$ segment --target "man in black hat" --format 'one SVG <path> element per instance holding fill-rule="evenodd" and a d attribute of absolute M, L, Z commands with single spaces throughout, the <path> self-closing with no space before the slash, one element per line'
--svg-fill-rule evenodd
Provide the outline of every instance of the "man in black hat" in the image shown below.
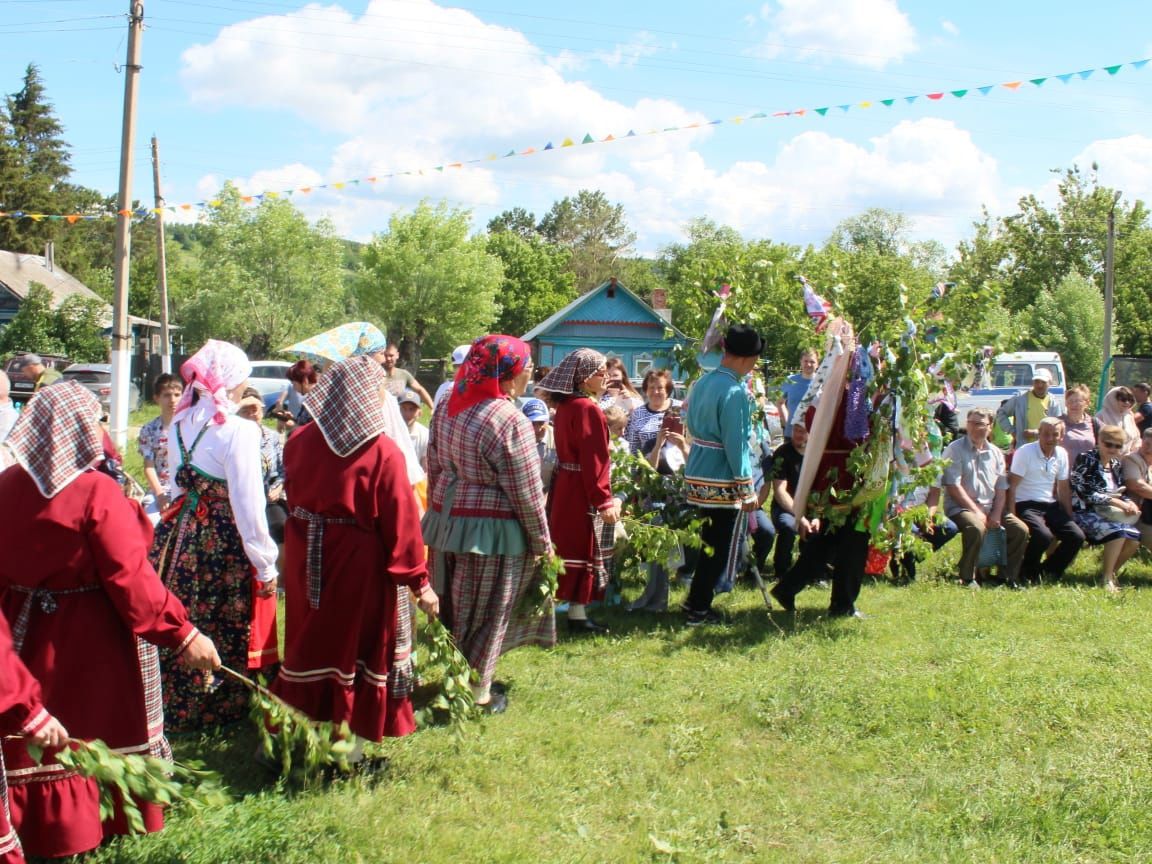
<path fill-rule="evenodd" d="M 701 551 L 685 607 L 689 627 L 722 622 L 722 617 L 712 609 L 715 587 L 720 577 L 735 568 L 739 533 L 745 523 L 743 514 L 759 507 L 753 483 L 748 441 L 752 422 L 752 406 L 744 379 L 758 364 L 764 341 L 753 328 L 740 324 L 730 327 L 724 339 L 724 353 L 720 365 L 697 381 L 687 398 L 685 420 L 693 439 L 685 469 L 688 502 L 698 508 L 707 520 L 701 536 L 712 552 Z"/>

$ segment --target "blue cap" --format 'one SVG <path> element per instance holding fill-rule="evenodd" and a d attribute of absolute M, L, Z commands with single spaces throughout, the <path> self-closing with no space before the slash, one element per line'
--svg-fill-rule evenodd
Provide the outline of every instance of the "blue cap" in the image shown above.
<path fill-rule="evenodd" d="M 547 422 L 550 418 L 549 411 L 545 403 L 537 397 L 526 401 L 523 406 L 522 410 L 525 416 L 532 422 Z"/>

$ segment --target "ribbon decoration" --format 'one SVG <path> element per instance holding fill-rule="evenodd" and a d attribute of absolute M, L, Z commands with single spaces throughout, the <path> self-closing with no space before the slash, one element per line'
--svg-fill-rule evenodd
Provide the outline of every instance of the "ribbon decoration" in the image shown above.
<path fill-rule="evenodd" d="M 1139 60 L 1047 76 L 1024 78 L 996 84 L 931 92 L 906 96 L 811 108 L 774 111 L 760 111 L 750 114 L 653 129 L 640 133 L 630 129 L 624 134 L 610 134 L 598 139 L 587 133 L 577 142 L 573 137 L 564 137 L 558 145 L 549 140 L 543 147 L 512 148 L 502 155 L 493 153 L 481 158 L 455 161 L 427 167 L 391 172 L 365 177 L 241 196 L 242 203 L 252 205 L 297 194 L 307 195 L 322 189 L 339 191 L 406 176 L 424 176 L 478 164 L 563 150 L 570 147 L 604 144 L 646 136 L 667 134 L 725 124 L 740 125 L 747 121 L 806 117 L 812 115 L 827 117 L 834 107 L 842 114 L 854 109 L 869 109 L 877 105 L 892 109 L 899 103 L 911 105 L 922 99 L 938 102 L 948 99 L 962 99 L 974 92 L 984 96 L 1001 89 L 1018 94 L 1029 85 L 1038 89 L 1053 78 L 1065 85 L 1089 79 L 1094 73 L 1103 72 L 1112 78 L 1126 67 L 1139 71 L 1152 61 L 1148 58 Z M 69 224 L 117 217 L 142 218 L 161 213 L 213 209 L 222 205 L 218 198 L 203 201 L 183 203 L 159 208 L 142 208 L 62 214 L 29 212 L 19 209 L 0 211 L 0 218 L 27 219 L 34 221 L 63 221 Z"/>

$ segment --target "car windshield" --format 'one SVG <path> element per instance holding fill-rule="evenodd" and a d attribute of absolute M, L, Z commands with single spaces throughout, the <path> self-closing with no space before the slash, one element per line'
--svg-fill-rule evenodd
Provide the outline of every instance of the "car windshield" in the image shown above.
<path fill-rule="evenodd" d="M 82 370 L 70 369 L 61 374 L 63 378 L 76 381 L 80 383 L 104 383 L 110 381 L 110 373 L 97 370 Z"/>

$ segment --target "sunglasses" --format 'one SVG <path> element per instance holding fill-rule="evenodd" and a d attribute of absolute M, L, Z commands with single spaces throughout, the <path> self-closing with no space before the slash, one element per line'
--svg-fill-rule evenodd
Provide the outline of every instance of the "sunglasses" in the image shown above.
<path fill-rule="evenodd" d="M 1118 401 L 1125 403 L 1134 403 L 1134 398 L 1129 396 L 1118 396 Z"/>
<path fill-rule="evenodd" d="M 1109 449 L 1122 449 L 1124 445 L 1121 443 L 1107 441 L 1102 442 L 1102 446 Z"/>

